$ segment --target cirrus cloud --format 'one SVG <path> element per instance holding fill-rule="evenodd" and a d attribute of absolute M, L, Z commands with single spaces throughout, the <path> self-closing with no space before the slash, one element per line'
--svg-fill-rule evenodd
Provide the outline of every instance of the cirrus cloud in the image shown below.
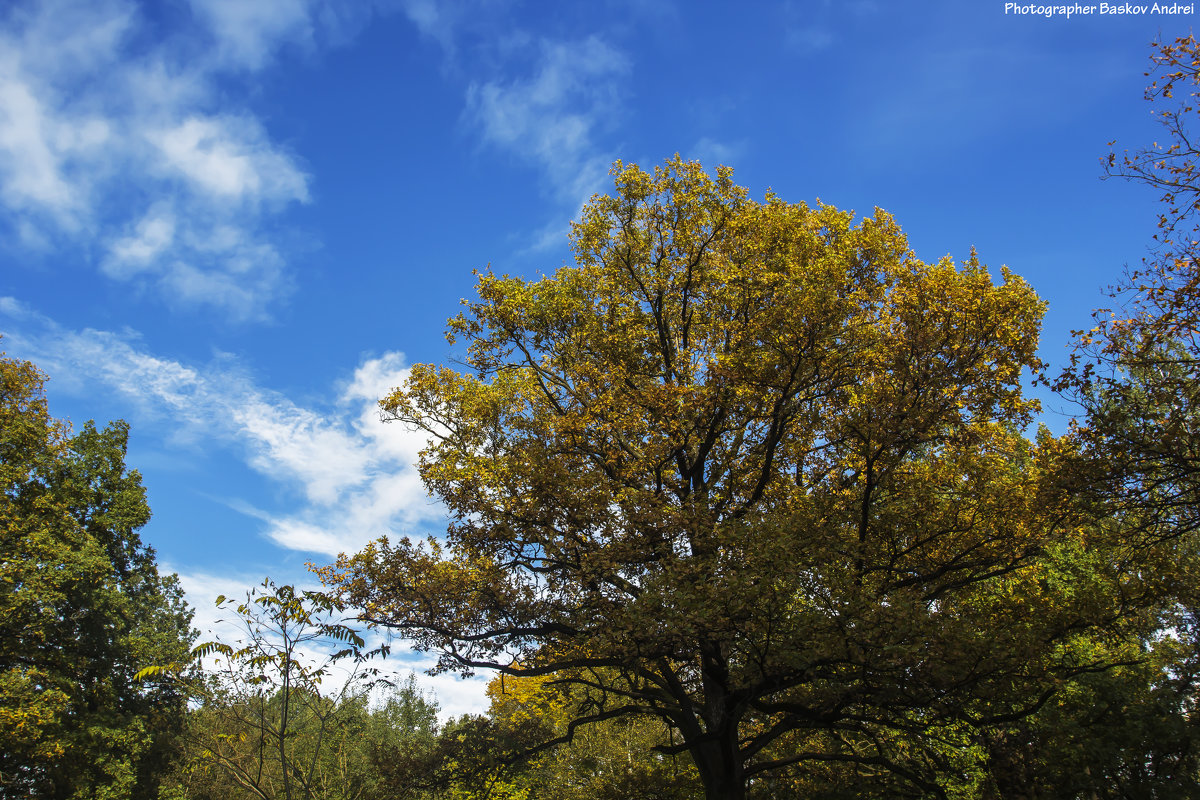
<path fill-rule="evenodd" d="M 133 333 L 93 330 L 69 331 L 12 298 L 0 298 L 0 319 L 4 322 L 6 348 L 55 375 L 55 384 L 79 391 L 103 391 L 129 405 L 144 426 L 165 427 L 175 447 L 218 446 L 239 456 L 248 467 L 303 498 L 283 513 L 260 509 L 233 497 L 228 504 L 260 521 L 262 533 L 281 548 L 326 556 L 355 551 L 390 532 L 444 521 L 445 511 L 428 497 L 414 464 L 427 438 L 400 425 L 386 425 L 380 422 L 377 402 L 390 388 L 402 384 L 409 373 L 402 353 L 392 352 L 363 359 L 325 407 L 305 406 L 258 384 L 228 355 L 204 365 L 186 364 L 150 353 Z"/>

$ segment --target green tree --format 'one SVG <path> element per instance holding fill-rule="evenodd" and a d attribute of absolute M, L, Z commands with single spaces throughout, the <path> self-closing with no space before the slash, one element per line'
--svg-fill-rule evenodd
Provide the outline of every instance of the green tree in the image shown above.
<path fill-rule="evenodd" d="M 1051 788 L 1055 797 L 1193 797 L 1200 779 L 1200 735 L 1197 618 L 1200 565 L 1195 534 L 1200 528 L 1200 222 L 1200 151 L 1195 147 L 1194 127 L 1200 93 L 1200 45 L 1192 35 L 1155 44 L 1146 96 L 1164 129 L 1163 144 L 1107 156 L 1107 174 L 1160 189 L 1161 210 L 1149 255 L 1112 290 L 1113 307 L 1097 310 L 1091 329 L 1080 332 L 1071 364 L 1059 377 L 1055 387 L 1083 408 L 1072 434 L 1078 443 L 1071 490 L 1108 542 L 1112 566 L 1126 575 L 1117 591 L 1138 594 L 1147 616 L 1137 635 L 1106 645 L 1122 652 L 1123 667 L 1081 681 L 1003 743 L 1029 780 Z"/>
<path fill-rule="evenodd" d="M 293 726 L 288 747 L 293 762 L 310 766 L 306 786 L 296 794 L 324 800 L 389 797 L 385 774 L 377 765 L 379 753 L 421 753 L 431 748 L 438 731 L 436 703 L 423 695 L 411 678 L 392 689 L 372 693 L 374 701 L 363 692 L 335 700 L 323 695 L 318 713 L 300 715 Z M 224 800 L 275 795 L 282 784 L 277 753 L 266 747 L 259 718 L 263 710 L 254 697 L 242 697 L 238 708 L 236 700 L 204 703 L 189 715 L 184 754 L 177 770 L 165 783 L 162 797 L 184 800 Z M 252 766 L 258 788 L 247 788 L 245 772 Z M 268 717 L 278 716 L 278 702 L 267 708 Z"/>
<path fill-rule="evenodd" d="M 1143 648 L 1132 642 L 1123 644 L 1125 664 L 1079 678 L 1063 690 L 1037 714 L 1005 730 L 990 731 L 982 740 L 989 759 L 991 797 L 1019 797 L 1090 800 L 1134 798 L 1186 800 L 1200 796 L 1200 744 L 1194 712 L 1196 679 L 1195 630 L 1189 621 L 1172 635 Z"/>
<path fill-rule="evenodd" d="M 836 763 L 883 772 L 923 793 L 945 796 L 946 743 L 1035 712 L 1071 677 L 1099 668 L 1085 648 L 1065 646 L 1073 635 L 1125 619 L 1108 601 L 1109 582 L 1072 580 L 1092 565 L 1088 541 L 1055 477 L 1069 446 L 1046 435 L 1032 443 L 1020 435 L 1038 406 L 1020 390 L 1021 371 L 1039 368 L 1034 352 L 1043 306 L 1026 283 L 1005 271 L 997 284 L 975 258 L 926 264 L 915 258 L 895 222 L 882 210 L 860 221 L 830 206 L 751 201 L 723 167 L 713 176 L 678 158 L 650 173 L 617 164 L 613 197 L 595 197 L 572 232 L 577 263 L 537 282 L 485 273 L 466 312 L 450 322 L 450 339 L 466 341 L 469 373 L 423 364 L 382 405 L 386 417 L 426 430 L 432 438 L 419 463 L 423 480 L 453 515 L 445 540 L 379 542 L 324 573 L 372 622 L 401 630 L 441 656 L 441 669 L 555 677 L 579 697 L 562 741 L 590 723 L 655 716 L 681 737 L 657 750 L 690 754 L 708 798 L 740 798 L 763 790 L 798 765 Z"/>
<path fill-rule="evenodd" d="M 400 745 L 412 737 L 431 736 L 437 709 L 418 694 L 411 680 L 374 712 L 368 709 L 368 692 L 383 681 L 369 660 L 388 651 L 386 645 L 368 650 L 359 632 L 339 618 L 345 606 L 325 593 L 301 590 L 267 581 L 236 603 L 219 596 L 217 606 L 232 613 L 241 638 L 232 644 L 217 640 L 196 646 L 193 659 L 216 659 L 205 677 L 190 684 L 189 694 L 200 703 L 188 720 L 186 760 L 171 791 L 192 798 L 237 796 L 265 800 L 352 800 L 374 796 L 377 779 L 372 763 L 374 749 Z M 148 674 L 171 673 L 171 668 L 160 666 L 147 669 Z"/>
<path fill-rule="evenodd" d="M 49 415 L 43 391 L 44 377 L 31 363 L 0 358 L 0 797 L 152 797 L 174 751 L 174 738 L 185 715 L 184 697 L 168 682 L 138 680 L 137 673 L 148 664 L 183 658 L 191 646 L 190 615 L 175 576 L 159 576 L 152 551 L 136 533 L 150 518 L 139 474 L 124 464 L 128 429 L 121 421 L 99 430 L 90 421 L 76 434 Z"/>

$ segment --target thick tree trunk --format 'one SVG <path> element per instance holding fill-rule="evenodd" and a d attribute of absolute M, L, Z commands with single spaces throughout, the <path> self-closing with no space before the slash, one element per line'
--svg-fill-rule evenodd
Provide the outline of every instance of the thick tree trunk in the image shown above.
<path fill-rule="evenodd" d="M 704 701 L 704 733 L 694 738 L 690 750 L 705 788 L 706 800 L 743 800 L 746 794 L 744 769 L 739 746 L 738 734 L 740 713 L 735 709 L 729 691 L 729 670 L 727 657 L 720 642 L 701 641 L 699 645 Z"/>
<path fill-rule="evenodd" d="M 706 741 L 691 748 L 691 753 L 697 767 L 705 792 L 705 800 L 744 800 L 746 794 L 744 770 L 737 744 L 736 728 L 724 732 L 715 740 Z"/>

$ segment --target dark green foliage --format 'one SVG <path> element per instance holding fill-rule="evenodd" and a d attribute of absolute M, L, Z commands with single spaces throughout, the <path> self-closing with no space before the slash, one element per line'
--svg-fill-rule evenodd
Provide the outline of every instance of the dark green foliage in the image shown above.
<path fill-rule="evenodd" d="M 0 797 L 95 797 L 148 798 L 156 796 L 159 777 L 171 759 L 185 712 L 185 698 L 172 684 L 135 678 L 144 666 L 183 659 L 190 648 L 190 614 L 175 576 L 159 576 L 153 552 L 136 533 L 151 517 L 139 474 L 124 466 L 128 428 L 120 421 L 99 430 L 91 421 L 76 434 L 48 415 L 42 387 L 45 378 L 27 362 L 0 359 Z"/>

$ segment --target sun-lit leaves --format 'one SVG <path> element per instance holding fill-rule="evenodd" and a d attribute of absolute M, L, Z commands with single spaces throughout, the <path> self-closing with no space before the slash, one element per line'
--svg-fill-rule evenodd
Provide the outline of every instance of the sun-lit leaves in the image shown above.
<path fill-rule="evenodd" d="M 1066 523 L 1052 439 L 1032 444 L 1021 435 L 1038 406 L 1020 392 L 1021 377 L 1041 368 L 1034 352 L 1043 305 L 1025 282 L 1005 270 L 994 278 L 976 257 L 926 264 L 915 258 L 895 221 L 882 209 L 863 219 L 824 204 L 789 204 L 773 194 L 754 202 L 723 167 L 714 174 L 677 157 L 651 172 L 617 163 L 612 195 L 593 198 L 572 232 L 576 263 L 536 281 L 484 272 L 465 311 L 449 323 L 450 339 L 466 343 L 467 371 L 421 364 L 381 405 L 386 416 L 431 433 L 420 467 L 427 486 L 454 515 L 444 543 L 379 543 L 325 573 L 372 621 L 402 629 L 422 647 L 440 652 L 442 669 L 492 668 L 514 676 L 547 676 L 573 686 L 575 724 L 657 716 L 680 735 L 673 752 L 691 755 L 709 797 L 735 798 L 804 760 L 841 759 L 893 771 L 913 785 L 937 784 L 881 752 L 787 750 L 785 742 L 817 732 L 902 728 L 913 733 L 902 752 L 934 753 L 949 731 L 1022 712 L 1028 694 L 1078 666 L 1055 650 L 1054 640 L 1089 618 L 1039 616 L 1037 595 L 1055 595 L 1040 578 L 1049 543 L 1078 536 Z M 993 633 L 1009 611 L 1026 621 Z"/>

